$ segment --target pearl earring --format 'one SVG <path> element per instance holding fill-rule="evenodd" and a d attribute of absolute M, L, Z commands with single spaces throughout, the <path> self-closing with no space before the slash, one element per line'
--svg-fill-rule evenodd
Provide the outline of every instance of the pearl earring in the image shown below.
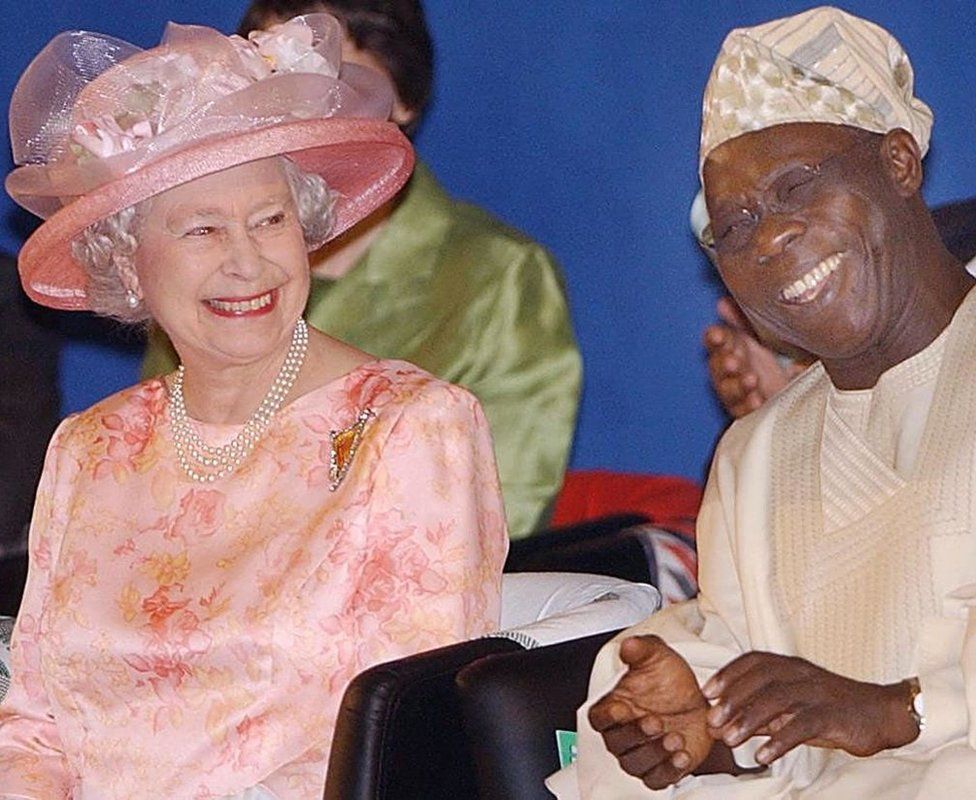
<path fill-rule="evenodd" d="M 140 303 L 140 298 L 133 291 L 129 290 L 126 293 L 126 302 L 129 308 L 133 310 L 137 308 Z"/>

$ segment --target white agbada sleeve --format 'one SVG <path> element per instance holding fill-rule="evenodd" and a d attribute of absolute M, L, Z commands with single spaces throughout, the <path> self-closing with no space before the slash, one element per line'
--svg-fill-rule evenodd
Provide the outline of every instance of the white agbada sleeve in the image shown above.
<path fill-rule="evenodd" d="M 736 423 L 722 439 L 713 461 L 697 523 L 700 595 L 696 599 L 668 607 L 615 637 L 600 651 L 592 670 L 587 702 L 578 711 L 578 760 L 573 766 L 553 776 L 547 784 L 560 800 L 650 800 L 654 798 L 776 798 L 793 783 L 785 777 L 799 768 L 801 785 L 820 772 L 820 757 L 809 748 L 801 747 L 760 775 L 735 778 L 725 775 L 696 777 L 660 791 L 650 790 L 638 779 L 625 773 L 603 744 L 602 736 L 590 727 L 587 716 L 590 706 L 612 689 L 626 670 L 619 656 L 619 643 L 628 636 L 652 633 L 661 637 L 689 663 L 701 686 L 714 672 L 761 641 L 768 648 L 785 644 L 768 636 L 774 610 L 767 608 L 769 547 L 764 540 L 767 527 L 763 520 L 767 506 L 760 487 L 765 486 L 769 460 L 768 440 L 772 425 L 767 415 L 761 414 L 746 425 Z M 744 767 L 755 767 L 754 753 L 765 739 L 757 737 L 734 749 L 735 762 Z M 742 587 L 762 588 L 760 595 L 747 605 Z M 744 492 L 751 499 L 748 504 L 736 503 L 736 497 Z M 739 485 L 743 473 L 749 475 L 749 486 Z"/>
<path fill-rule="evenodd" d="M 637 779 L 625 774 L 587 722 L 588 707 L 613 687 L 625 670 L 618 656 L 619 637 L 602 649 L 592 673 L 588 700 L 579 713 L 578 763 L 548 782 L 561 800 L 650 800 L 655 797 L 688 800 L 746 800 L 780 798 L 819 800 L 854 797 L 883 797 L 889 800 L 931 800 L 970 796 L 976 783 L 976 424 L 971 402 L 976 393 L 976 291 L 972 292 L 952 321 L 935 395 L 924 418 L 925 436 L 932 454 L 910 477 L 915 489 L 895 519 L 884 518 L 884 506 L 877 506 L 878 519 L 893 527 L 892 535 L 913 536 L 916 525 L 932 526 L 919 558 L 928 560 L 906 570 L 903 580 L 930 580 L 937 604 L 920 619 L 911 658 L 906 660 L 904 676 L 918 675 L 924 697 L 927 726 L 920 737 L 908 746 L 861 759 L 840 751 L 800 746 L 759 775 L 734 777 L 723 775 L 692 777 L 662 791 L 650 791 Z M 825 392 L 823 370 L 815 366 L 789 386 L 780 398 L 734 424 L 718 445 L 698 524 L 701 594 L 698 600 L 664 610 L 624 634 L 654 633 L 662 637 L 687 660 L 701 682 L 742 652 L 760 650 L 797 655 L 796 631 L 785 611 L 781 580 L 776 579 L 774 548 L 783 544 L 775 538 L 772 514 L 793 513 L 809 516 L 809 495 L 782 494 L 794 490 L 796 473 L 781 469 L 809 469 L 806 457 L 783 462 L 774 476 L 773 436 L 795 435 L 802 445 L 818 426 L 816 416 L 821 405 L 815 394 Z M 796 418 L 784 428 L 776 415 L 790 411 L 806 402 L 805 428 L 795 430 Z M 736 760 L 745 767 L 760 742 L 757 737 L 748 751 L 736 749 Z M 916 597 L 915 587 L 906 586 L 905 597 Z M 778 453 L 783 450 L 783 439 L 776 438 Z"/>

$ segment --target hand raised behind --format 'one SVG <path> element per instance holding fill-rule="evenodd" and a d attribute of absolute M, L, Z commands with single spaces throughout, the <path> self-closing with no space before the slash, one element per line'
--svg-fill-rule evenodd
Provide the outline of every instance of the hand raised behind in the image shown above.
<path fill-rule="evenodd" d="M 766 400 L 785 386 L 799 372 L 798 368 L 784 367 L 775 353 L 761 343 L 742 313 L 730 298 L 722 298 L 718 304 L 718 312 L 723 323 L 710 326 L 705 331 L 704 343 L 708 354 L 708 367 L 713 387 L 721 403 L 732 416 L 738 418 L 760 407 Z"/>
<path fill-rule="evenodd" d="M 627 638 L 621 643 L 620 656 L 629 669 L 613 689 L 589 709 L 589 720 L 594 729 L 600 732 L 608 749 L 617 759 L 626 772 L 639 778 L 650 788 L 659 789 L 674 783 L 702 763 L 710 752 L 713 742 L 706 725 L 707 702 L 688 663 L 658 637 L 646 635 Z"/>
<path fill-rule="evenodd" d="M 768 765 L 800 744 L 842 749 L 855 756 L 870 756 L 882 750 L 907 744 L 918 736 L 918 727 L 910 712 L 911 692 L 907 681 L 886 685 L 861 682 L 831 672 L 802 659 L 763 652 L 750 652 L 729 663 L 706 683 L 703 694 L 715 703 L 708 713 L 708 724 L 713 736 L 733 748 L 756 734 L 771 737 L 757 752 L 756 761 Z"/>

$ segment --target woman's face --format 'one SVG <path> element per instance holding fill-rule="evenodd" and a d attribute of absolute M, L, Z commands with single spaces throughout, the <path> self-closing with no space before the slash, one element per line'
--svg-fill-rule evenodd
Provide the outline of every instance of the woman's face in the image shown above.
<path fill-rule="evenodd" d="M 310 279 L 305 243 L 291 191 L 280 160 L 271 158 L 253 162 L 200 178 L 162 193 L 150 200 L 139 228 L 135 264 L 138 288 L 152 317 L 163 327 L 184 362 L 212 366 L 248 364 L 278 354 L 290 341 L 293 327 L 307 300 Z"/>

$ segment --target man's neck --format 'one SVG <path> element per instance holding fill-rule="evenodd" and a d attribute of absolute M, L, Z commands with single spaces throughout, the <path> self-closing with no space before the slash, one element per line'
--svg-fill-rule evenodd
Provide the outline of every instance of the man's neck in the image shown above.
<path fill-rule="evenodd" d="M 875 386 L 883 373 L 925 349 L 945 330 L 969 291 L 976 283 L 960 263 L 939 243 L 933 248 L 918 248 L 927 251 L 911 253 L 912 267 L 917 277 L 917 288 L 893 320 L 889 320 L 886 330 L 881 331 L 874 346 L 850 359 L 822 359 L 823 365 L 835 387 L 845 390 L 866 389 Z"/>

